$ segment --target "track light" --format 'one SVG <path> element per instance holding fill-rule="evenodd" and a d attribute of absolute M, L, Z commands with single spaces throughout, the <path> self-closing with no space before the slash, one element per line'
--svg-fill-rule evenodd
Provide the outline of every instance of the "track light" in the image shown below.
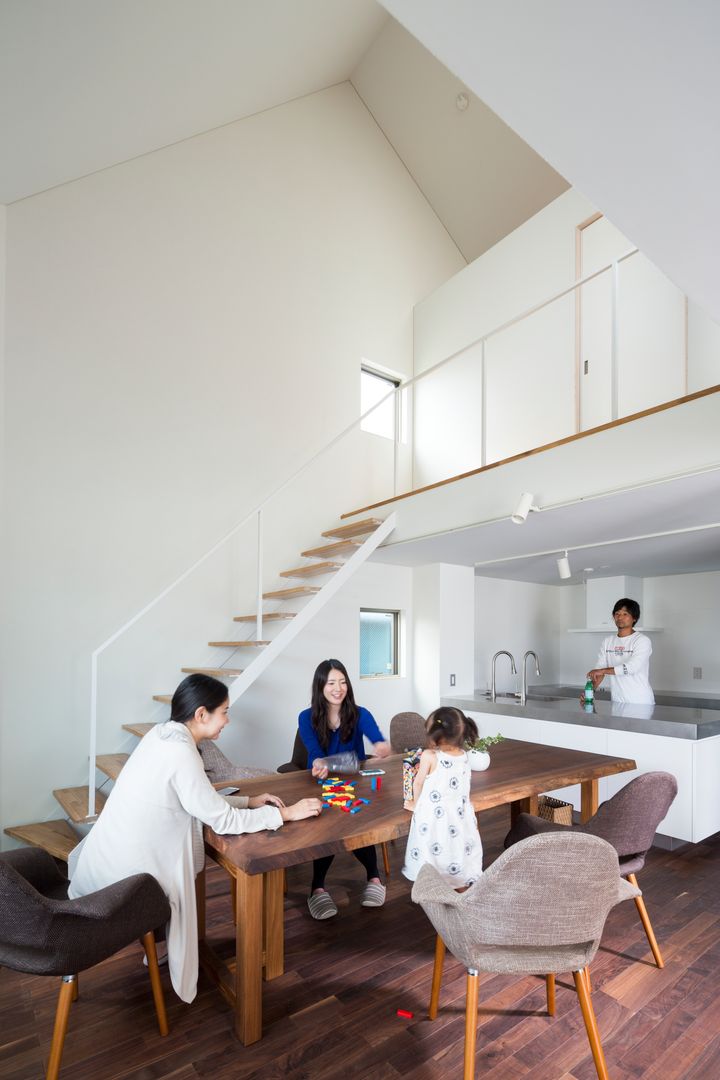
<path fill-rule="evenodd" d="M 557 559 L 557 566 L 559 577 L 562 579 L 569 579 L 572 575 L 568 557 L 568 552 L 566 549 L 564 556 Z"/>
<path fill-rule="evenodd" d="M 520 501 L 511 517 L 512 522 L 516 524 L 524 524 L 530 512 L 539 511 L 540 508 L 533 504 L 534 495 L 526 492 L 521 495 Z"/>

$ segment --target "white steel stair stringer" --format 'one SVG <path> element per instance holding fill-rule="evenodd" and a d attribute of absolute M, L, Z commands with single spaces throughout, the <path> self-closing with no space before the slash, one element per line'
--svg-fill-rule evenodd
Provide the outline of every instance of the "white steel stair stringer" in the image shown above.
<path fill-rule="evenodd" d="M 233 704 L 298 635 L 319 612 L 327 604 L 394 529 L 397 516 L 393 513 L 387 517 L 361 545 L 336 573 L 277 636 L 248 666 L 237 679 L 232 682 L 229 688 L 229 704 Z"/>

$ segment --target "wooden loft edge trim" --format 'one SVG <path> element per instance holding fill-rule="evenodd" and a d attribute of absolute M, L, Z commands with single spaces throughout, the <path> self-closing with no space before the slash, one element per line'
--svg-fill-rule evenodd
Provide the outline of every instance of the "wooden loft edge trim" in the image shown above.
<path fill-rule="evenodd" d="M 720 392 L 720 384 L 715 385 L 629 415 L 565 437 L 554 441 L 465 472 L 401 494 L 342 514 L 341 520 L 382 507 L 388 506 L 408 498 L 494 469 L 509 463 L 523 459 L 635 421 L 642 418 L 677 407 L 698 399 Z"/>

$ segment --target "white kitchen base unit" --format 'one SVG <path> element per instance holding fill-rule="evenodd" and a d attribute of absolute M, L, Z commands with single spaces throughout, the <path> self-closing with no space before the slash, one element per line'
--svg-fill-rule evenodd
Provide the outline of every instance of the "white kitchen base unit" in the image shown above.
<path fill-rule="evenodd" d="M 482 735 L 500 733 L 509 738 L 595 753 L 633 758 L 637 763 L 637 771 L 618 774 L 599 780 L 599 801 L 609 798 L 638 774 L 651 771 L 665 771 L 673 774 L 678 780 L 678 793 L 668 813 L 658 827 L 658 833 L 680 840 L 697 843 L 720 830 L 720 735 L 699 739 L 686 739 L 573 724 L 487 712 L 470 712 Z M 548 793 L 573 804 L 575 810 L 580 811 L 580 788 L 576 786 Z"/>

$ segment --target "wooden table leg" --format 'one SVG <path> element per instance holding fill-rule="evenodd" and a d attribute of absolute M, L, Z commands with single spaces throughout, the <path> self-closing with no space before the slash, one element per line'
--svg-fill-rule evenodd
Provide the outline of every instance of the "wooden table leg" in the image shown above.
<path fill-rule="evenodd" d="M 538 796 L 534 795 L 521 799 L 510 802 L 511 826 L 514 826 L 520 814 L 525 813 L 531 814 L 537 816 L 538 810 Z"/>
<path fill-rule="evenodd" d="M 205 907 L 206 895 L 205 869 L 203 868 L 197 875 L 195 880 L 196 900 L 198 940 L 200 942 L 204 940 L 206 935 Z"/>
<path fill-rule="evenodd" d="M 265 980 L 273 980 L 284 973 L 284 870 L 268 871 L 264 876 L 264 918 L 263 922 L 265 962 L 264 967 Z"/>
<path fill-rule="evenodd" d="M 598 780 L 594 779 L 581 782 L 581 822 L 585 823 L 597 812 L 599 803 L 598 786 Z"/>
<path fill-rule="evenodd" d="M 263 874 L 249 875 L 238 869 L 237 874 L 237 886 L 238 918 L 236 923 L 235 1020 L 236 1035 L 245 1046 L 259 1040 L 262 1035 L 262 950 L 263 928 Z"/>

